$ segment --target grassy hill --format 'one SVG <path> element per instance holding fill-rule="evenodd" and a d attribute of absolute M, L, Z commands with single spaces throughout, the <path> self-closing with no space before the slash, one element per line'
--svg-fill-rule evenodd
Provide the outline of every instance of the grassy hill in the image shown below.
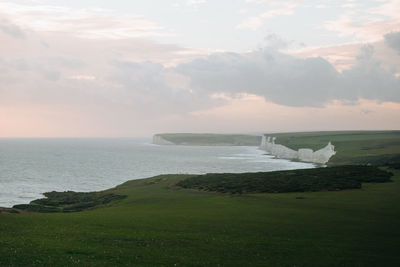
<path fill-rule="evenodd" d="M 96 209 L 72 213 L 46 213 L 0 214 L 0 266 L 69 266 L 73 265 L 90 266 L 283 266 L 396 266 L 400 260 L 397 247 L 400 237 L 400 171 L 394 170 L 393 183 L 367 183 L 360 189 L 330 192 L 296 193 L 261 193 L 238 196 L 188 192 L 171 186 L 190 175 L 166 175 L 147 179 L 131 181 L 102 193 L 127 196 Z"/>
<path fill-rule="evenodd" d="M 69 266 L 73 265 L 90 266 L 397 266 L 400 261 L 400 255 L 397 248 L 400 237 L 400 170 L 391 169 L 393 177 L 382 169 L 371 166 L 339 166 L 323 169 L 283 171 L 270 173 L 224 174 L 211 174 L 203 176 L 183 175 L 165 175 L 146 179 L 130 181 L 110 190 L 92 193 L 50 192 L 47 199 L 33 201 L 31 205 L 17 206 L 25 211 L 19 214 L 14 210 L 0 208 L 0 266 Z M 400 131 L 377 132 L 334 132 L 275 134 L 278 142 L 295 149 L 303 147 L 318 149 L 330 141 L 336 146 L 337 154 L 330 160 L 329 165 L 356 164 L 376 164 L 399 163 Z M 210 139 L 206 136 L 200 144 L 206 144 Z M 213 137 L 216 145 L 224 140 Z M 266 193 L 289 191 L 293 193 Z"/>
<path fill-rule="evenodd" d="M 296 150 L 300 148 L 311 148 L 317 150 L 325 146 L 330 140 L 334 146 L 337 153 L 329 160 L 328 165 L 368 164 L 380 165 L 400 163 L 400 131 L 330 131 L 326 132 L 313 132 L 289 133 L 267 134 L 267 135 L 277 137 L 276 143 L 282 144 Z"/>
<path fill-rule="evenodd" d="M 250 135 L 230 134 L 211 134 L 203 133 L 205 134 L 183 133 L 168 133 L 164 134 L 157 134 L 157 135 L 174 144 L 179 145 L 222 145 L 245 146 L 259 146 L 261 142 L 261 136 Z"/>

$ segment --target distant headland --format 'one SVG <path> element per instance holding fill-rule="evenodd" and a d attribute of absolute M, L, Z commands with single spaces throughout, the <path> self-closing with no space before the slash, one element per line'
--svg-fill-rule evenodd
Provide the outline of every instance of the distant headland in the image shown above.
<path fill-rule="evenodd" d="M 170 133 L 168 134 L 157 134 L 153 136 L 153 144 L 162 145 L 182 145 L 205 146 L 219 146 L 223 145 L 230 146 L 258 146 L 263 150 L 276 157 L 286 159 L 320 164 L 324 164 L 328 162 L 331 156 L 335 155 L 334 146 L 329 142 L 327 146 L 315 152 L 309 148 L 302 148 L 297 151 L 280 144 L 275 144 L 276 137 L 267 137 L 264 135 L 260 136 L 239 134 L 205 134 L 183 133 Z"/>
<path fill-rule="evenodd" d="M 210 146 L 214 145 L 241 146 L 258 146 L 263 150 L 270 154 L 279 158 L 322 164 L 326 164 L 330 166 L 355 164 L 356 165 L 375 165 L 398 164 L 400 157 L 397 151 L 399 146 L 400 131 L 390 130 L 384 131 L 333 131 L 311 132 L 280 133 L 256 135 L 234 134 L 205 134 L 183 133 L 174 133 L 156 134 L 153 138 L 153 143 L 160 145 L 191 145 L 195 146 L 199 145 Z"/>
<path fill-rule="evenodd" d="M 258 135 L 232 134 L 212 134 L 206 133 L 202 134 L 192 133 L 166 133 L 162 134 L 155 134 L 153 137 L 153 144 L 162 145 L 178 145 L 201 146 L 259 146 L 261 142 L 262 137 Z"/>

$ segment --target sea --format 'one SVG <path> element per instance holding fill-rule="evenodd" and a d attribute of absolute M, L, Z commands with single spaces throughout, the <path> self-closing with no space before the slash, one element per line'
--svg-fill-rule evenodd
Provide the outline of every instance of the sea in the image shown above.
<path fill-rule="evenodd" d="M 151 139 L 143 138 L 123 138 L 113 139 L 91 138 L 86 139 L 74 138 L 51 138 L 23 139 L 1 138 L 0 143 L 0 207 L 11 207 L 16 204 L 24 204 L 36 199 L 43 197 L 42 193 L 52 191 L 66 191 L 70 190 L 83 192 L 103 190 L 114 187 L 129 180 L 145 178 L 163 174 L 197 174 L 229 172 L 234 173 L 269 171 L 296 169 L 313 168 L 314 164 L 277 159 L 256 147 L 242 146 L 177 146 L 173 145 L 165 146 L 151 144 Z"/>

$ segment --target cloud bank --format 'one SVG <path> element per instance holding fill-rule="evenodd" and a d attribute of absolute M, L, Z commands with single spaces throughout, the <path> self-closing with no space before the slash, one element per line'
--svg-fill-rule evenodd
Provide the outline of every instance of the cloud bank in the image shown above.
<path fill-rule="evenodd" d="M 385 41 L 391 48 L 395 50 L 400 54 L 400 32 L 395 32 L 387 34 L 384 37 Z"/>
<path fill-rule="evenodd" d="M 185 49 L 166 45 L 159 45 L 138 39 L 128 40 L 135 49 L 122 49 L 118 42 L 114 41 L 101 43 L 75 38 L 73 47 L 65 47 L 55 41 L 44 47 L 41 38 L 31 35 L 25 39 L 16 39 L 10 36 L 10 43 L 15 53 L 0 53 L 0 66 L 1 70 L 0 102 L 7 103 L 22 101 L 75 104 L 88 102 L 92 104 L 125 106 L 137 111 L 150 105 L 155 112 L 178 113 L 206 109 L 225 102 L 221 94 L 235 99 L 243 94 L 250 94 L 264 97 L 267 101 L 286 106 L 322 107 L 328 103 L 337 100 L 355 104 L 360 99 L 366 99 L 382 102 L 388 101 L 400 103 L 400 80 L 396 70 L 383 67 L 379 61 L 374 58 L 374 47 L 370 45 L 362 48 L 352 67 L 341 72 L 325 59 L 320 57 L 299 58 L 279 51 L 275 45 L 247 53 L 215 53 L 193 59 L 183 56 L 183 60 L 171 66 L 164 63 L 180 54 L 185 56 Z M 152 54 L 165 55 L 165 62 L 141 61 L 142 53 L 135 54 L 138 48 L 143 53 L 148 45 L 154 46 L 145 58 L 149 58 Z M 397 34 L 390 34 L 385 36 L 387 42 L 393 49 L 397 49 Z M 36 50 L 25 52 L 22 43 Z M 12 43 L 20 45 L 19 52 Z M 83 56 L 81 50 L 87 51 Z"/>
<path fill-rule="evenodd" d="M 203 59 L 199 59 L 177 66 L 177 71 L 189 77 L 191 81 L 191 87 L 196 91 L 204 91 L 210 93 L 225 93 L 230 94 L 247 93 L 262 96 L 266 99 L 278 104 L 290 106 L 322 106 L 330 101 L 337 100 L 352 102 L 362 98 L 380 101 L 389 101 L 400 102 L 400 79 L 392 72 L 383 68 L 379 62 L 373 58 L 373 46 L 365 46 L 358 56 L 356 64 L 351 68 L 340 73 L 326 60 L 320 57 L 298 58 L 271 49 L 261 50 L 246 54 L 225 53 L 215 54 Z"/>

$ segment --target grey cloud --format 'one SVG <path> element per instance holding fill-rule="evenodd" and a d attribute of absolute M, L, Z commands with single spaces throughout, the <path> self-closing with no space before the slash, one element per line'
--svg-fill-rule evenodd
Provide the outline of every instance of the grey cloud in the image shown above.
<path fill-rule="evenodd" d="M 357 59 L 357 64 L 349 70 L 339 73 L 329 62 L 322 58 L 298 58 L 269 49 L 261 50 L 247 54 L 225 53 L 215 54 L 203 59 L 198 59 L 188 63 L 179 65 L 175 70 L 190 77 L 192 89 L 199 91 L 227 93 L 233 95 L 240 93 L 249 93 L 259 95 L 278 104 L 290 106 L 321 106 L 330 101 L 336 99 L 354 103 L 360 98 L 372 99 L 379 101 L 393 101 L 400 102 L 400 80 L 392 73 L 384 69 L 378 62 L 373 59 L 373 47 L 368 46 L 363 48 Z"/>
<path fill-rule="evenodd" d="M 42 61 L 53 65 L 65 68 L 68 68 L 75 69 L 83 67 L 86 63 L 81 59 L 75 57 L 71 57 L 59 56 L 57 57 L 53 57 L 42 59 Z"/>
<path fill-rule="evenodd" d="M 193 88 L 196 90 L 206 90 L 209 92 L 219 92 L 235 94 L 244 92 L 254 94 L 261 95 L 274 102 L 281 104 L 293 106 L 319 106 L 324 102 L 328 101 L 336 83 L 338 74 L 336 70 L 325 60 L 321 58 L 315 58 L 299 59 L 275 51 L 263 50 L 244 55 L 230 53 L 216 54 L 204 59 L 199 59 L 189 63 L 180 65 L 177 70 L 191 78 Z"/>
<path fill-rule="evenodd" d="M 400 102 L 400 78 L 397 77 L 394 72 L 389 71 L 382 67 L 380 62 L 376 60 L 372 57 L 373 50 L 369 46 L 362 49 L 360 55 L 357 57 L 358 61 L 353 67 L 348 70 L 343 71 L 338 88 L 337 87 L 338 97 L 353 100 L 360 98 L 364 98 L 379 101 L 387 101 Z"/>
<path fill-rule="evenodd" d="M 40 43 L 43 47 L 48 48 L 50 48 L 50 46 L 47 42 L 43 41 L 40 42 Z"/>
<path fill-rule="evenodd" d="M 16 60 L 11 64 L 17 71 L 21 71 L 25 72 L 30 71 L 36 72 L 40 74 L 46 79 L 50 81 L 56 81 L 60 79 L 61 74 L 57 69 L 50 65 L 45 63 L 52 61 L 51 59 L 39 60 L 26 60 L 21 58 Z"/>
<path fill-rule="evenodd" d="M 361 112 L 362 114 L 367 115 L 371 113 L 374 113 L 374 111 L 369 109 L 362 109 Z"/>
<path fill-rule="evenodd" d="M 164 67 L 161 64 L 149 62 L 145 62 L 141 63 L 125 61 L 116 61 L 112 63 L 117 67 L 118 71 L 113 74 L 110 78 L 123 84 L 141 91 L 151 93 L 155 89 L 159 89 L 156 91 L 161 91 L 166 89 L 165 85 L 162 80 L 162 72 L 164 71 Z"/>
<path fill-rule="evenodd" d="M 0 64 L 4 70 L 0 74 L 0 79 L 7 79 L 7 87 L 0 97 L 0 101 L 17 102 L 19 98 L 39 103 L 58 103 L 79 106 L 94 105 L 110 110 L 121 110 L 121 114 L 141 114 L 145 111 L 147 115 L 163 114 L 163 116 L 181 114 L 193 111 L 206 109 L 224 104 L 226 100 L 213 97 L 217 92 L 236 97 L 243 93 L 255 94 L 278 104 L 290 106 L 309 106 L 320 107 L 333 100 L 341 100 L 346 104 L 355 104 L 361 97 L 378 101 L 391 101 L 400 102 L 400 82 L 396 75 L 382 67 L 380 63 L 374 59 L 374 47 L 364 46 L 357 57 L 357 62 L 352 68 L 340 73 L 326 60 L 320 57 L 310 58 L 299 58 L 280 52 L 274 45 L 247 54 L 231 53 L 218 53 L 179 64 L 175 67 L 168 67 L 152 62 L 125 61 L 121 60 L 122 56 L 116 56 L 112 53 L 98 61 L 93 61 L 93 57 L 78 58 L 79 53 L 68 56 L 61 54 L 44 57 L 21 59 L 15 58 Z M 69 79 L 68 77 L 87 74 L 97 77 L 90 81 Z M 173 55 L 175 50 L 168 52 Z M 114 57 L 114 61 L 107 60 Z"/>
<path fill-rule="evenodd" d="M 274 49 L 285 49 L 289 47 L 290 43 L 285 40 L 278 35 L 276 34 L 268 34 L 264 39 L 264 40 L 266 43 L 266 47 Z"/>
<path fill-rule="evenodd" d="M 395 50 L 400 54 L 400 32 L 395 32 L 387 34 L 384 37 L 386 44 L 390 47 Z"/>
<path fill-rule="evenodd" d="M 25 34 L 21 29 L 21 28 L 14 24 L 8 23 L 7 21 L 3 20 L 1 21 L 0 22 L 0 29 L 5 33 L 10 35 L 15 38 L 22 39 L 23 39 L 27 36 Z"/>
<path fill-rule="evenodd" d="M 198 94 L 180 86 L 171 86 L 167 81 L 167 75 L 171 72 L 171 68 L 166 68 L 161 64 L 150 62 L 142 62 L 142 63 L 123 61 L 112 62 L 116 68 L 114 74 L 109 77 L 110 80 L 119 84 L 125 88 L 125 99 L 131 99 L 137 105 L 141 107 L 152 107 L 153 110 L 166 110 L 173 113 L 186 112 L 213 106 L 221 102 L 220 101 L 209 98 L 208 94 Z"/>
<path fill-rule="evenodd" d="M 58 81 L 60 78 L 61 74 L 60 72 L 51 70 L 50 70 L 45 69 L 41 70 L 41 72 L 44 78 L 45 77 L 47 80 L 52 81 Z"/>
<path fill-rule="evenodd" d="M 25 60 L 23 59 L 19 59 L 15 61 L 15 68 L 18 70 L 23 71 L 27 71 L 31 70 L 31 64 Z"/>
<path fill-rule="evenodd" d="M 356 57 L 357 61 L 360 62 L 367 62 L 373 59 L 374 49 L 375 48 L 371 45 L 365 45 L 361 47 L 360 50 L 359 54 Z"/>
<path fill-rule="evenodd" d="M 180 64 L 175 67 L 168 67 L 152 62 L 137 62 L 116 60 L 109 63 L 112 70 L 112 75 L 99 72 L 94 75 L 105 78 L 90 82 L 80 83 L 61 79 L 61 71 L 55 67 L 59 65 L 67 67 L 80 66 L 81 62 L 70 59 L 66 61 L 60 58 L 47 60 L 53 63 L 46 67 L 22 59 L 14 61 L 13 68 L 21 72 L 30 71 L 27 79 L 36 79 L 37 75 L 41 75 L 44 85 L 41 89 L 31 88 L 29 81 L 21 81 L 24 94 L 34 98 L 43 97 L 40 101 L 72 103 L 95 103 L 110 107 L 123 108 L 132 112 L 144 112 L 170 114 L 175 114 L 210 108 L 223 104 L 225 100 L 211 97 L 216 93 L 222 93 L 235 97 L 243 93 L 255 94 L 275 103 L 288 106 L 307 106 L 320 107 L 333 100 L 342 100 L 344 104 L 354 105 L 361 98 L 383 101 L 391 101 L 400 102 L 400 79 L 393 73 L 385 69 L 373 57 L 373 47 L 365 46 L 357 57 L 357 62 L 352 68 L 340 73 L 324 58 L 297 58 L 280 52 L 274 49 L 265 49 L 246 54 L 230 53 L 219 53 Z M 184 82 L 175 82 L 179 77 L 183 77 Z M 54 82 L 58 82 L 56 91 L 54 89 Z M 64 97 L 60 98 L 61 93 Z"/>
<path fill-rule="evenodd" d="M 31 59 L 27 60 L 23 58 L 16 59 L 8 64 L 10 68 L 13 68 L 18 71 L 27 72 L 34 72 L 40 74 L 44 78 L 49 81 L 56 81 L 60 80 L 61 76 L 61 70 L 65 69 L 72 70 L 76 70 L 84 67 L 86 63 L 82 60 L 78 58 L 70 57 L 59 56 L 57 57 L 47 57 Z"/>
<path fill-rule="evenodd" d="M 302 48 L 306 47 L 306 44 L 302 42 L 298 42 L 294 40 L 288 40 L 274 33 L 272 33 L 267 35 L 264 39 L 263 45 L 264 49 L 271 50 L 276 50 L 280 51 L 289 49 L 295 49 Z"/>

